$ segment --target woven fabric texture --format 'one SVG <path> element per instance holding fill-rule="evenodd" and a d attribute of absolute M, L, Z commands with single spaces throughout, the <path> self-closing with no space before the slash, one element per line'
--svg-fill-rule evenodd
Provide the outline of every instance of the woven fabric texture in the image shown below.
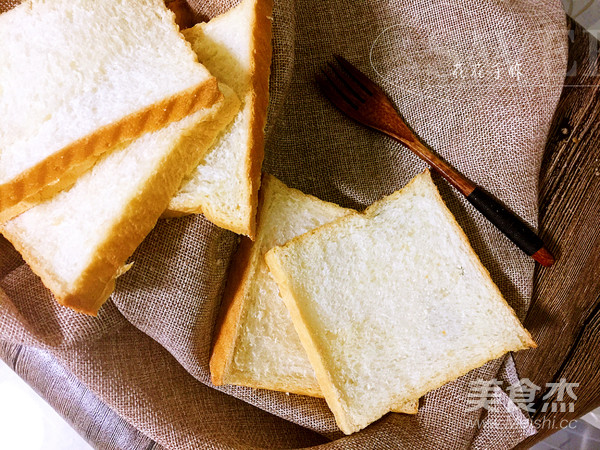
<path fill-rule="evenodd" d="M 497 196 L 532 225 L 537 227 L 537 182 L 544 144 L 566 71 L 567 45 L 564 13 L 558 0 L 491 1 L 437 0 L 426 3 L 410 0 L 331 1 L 277 0 L 274 8 L 273 57 L 264 169 L 295 188 L 343 206 L 360 209 L 398 189 L 426 166 L 398 144 L 345 118 L 318 93 L 313 76 L 338 52 L 382 85 L 409 123 L 424 140 L 463 173 Z M 472 380 L 497 378 L 513 384 L 518 378 L 510 357 L 494 361 L 425 396 L 417 416 L 389 414 L 359 433 L 344 438 L 323 400 L 232 386 L 215 388 L 210 382 L 208 365 L 213 329 L 231 257 L 237 245 L 236 236 L 209 223 L 202 215 L 161 221 L 131 258 L 134 267 L 118 280 L 116 290 L 97 318 L 84 317 L 59 306 L 6 240 L 0 239 L 0 331 L 0 341 L 39 348 L 75 378 L 92 395 L 142 433 L 166 448 L 304 447 L 321 443 L 328 448 L 511 448 L 535 431 L 526 417 L 512 407 L 506 394 L 500 388 L 492 393 L 498 406 L 492 411 L 470 411 L 467 394 Z M 528 309 L 534 264 L 439 178 L 435 178 L 442 195 L 508 301 L 522 319 Z M 189 1 L 197 17 L 207 19 L 230 8 L 236 1 Z M 9 10 L 17 1 L 0 0 L 0 11 Z"/>

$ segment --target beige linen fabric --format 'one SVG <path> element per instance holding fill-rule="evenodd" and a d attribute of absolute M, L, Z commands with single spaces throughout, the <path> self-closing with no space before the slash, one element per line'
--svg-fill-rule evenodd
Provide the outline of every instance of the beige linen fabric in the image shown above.
<path fill-rule="evenodd" d="M 279 0 L 275 1 L 271 93 L 264 170 L 303 191 L 347 207 L 362 208 L 397 189 L 426 166 L 399 145 L 344 118 L 317 93 L 312 77 L 336 53 L 342 54 L 384 87 L 412 127 L 437 151 L 460 170 L 504 201 L 535 227 L 537 223 L 537 179 L 547 132 L 562 87 L 567 55 L 564 14 L 558 0 L 488 1 L 448 0 L 344 1 Z M 518 379 L 510 358 L 492 362 L 425 396 L 416 417 L 390 414 L 358 434 L 343 438 L 323 400 L 230 386 L 215 388 L 210 382 L 208 363 L 213 328 L 231 256 L 238 242 L 235 236 L 210 224 L 201 216 L 161 221 L 131 258 L 134 267 L 117 282 L 117 290 L 96 319 L 82 316 L 60 307 L 7 242 L 0 239 L 0 305 L 0 340 L 42 348 L 118 415 L 166 448 L 301 447 L 321 442 L 298 424 L 333 440 L 329 448 L 510 448 L 535 431 L 500 388 L 493 392 L 499 406 L 492 411 L 469 411 L 468 395 L 471 380 L 498 378 L 512 384 Z M 534 264 L 439 179 L 440 191 L 502 292 L 522 318 L 528 308 Z M 195 1 L 190 2 L 198 17 L 211 18 L 236 2 Z M 0 11 L 17 2 L 0 0 Z"/>

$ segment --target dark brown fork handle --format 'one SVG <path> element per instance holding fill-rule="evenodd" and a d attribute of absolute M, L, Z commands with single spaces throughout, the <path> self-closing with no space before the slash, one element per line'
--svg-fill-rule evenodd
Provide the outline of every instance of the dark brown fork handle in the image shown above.
<path fill-rule="evenodd" d="M 551 266 L 554 262 L 553 256 L 546 250 L 542 241 L 520 218 L 506 208 L 496 199 L 479 187 L 477 187 L 465 198 L 513 242 L 528 255 L 533 257 L 538 262 L 544 266 Z"/>
<path fill-rule="evenodd" d="M 350 77 L 343 75 L 333 65 L 329 65 L 336 77 L 324 72 L 327 81 L 317 78 L 318 83 L 326 97 L 345 114 L 362 124 L 380 131 L 397 140 L 426 162 L 460 192 L 491 222 L 513 242 L 528 255 L 544 266 L 551 266 L 555 260 L 538 236 L 517 216 L 505 208 L 501 203 L 455 169 L 421 141 L 415 133 L 398 113 L 390 100 L 379 87 L 342 57 L 336 56 L 338 62 Z"/>
<path fill-rule="evenodd" d="M 469 200 L 472 205 L 477 209 L 516 245 L 529 256 L 542 265 L 548 267 L 554 263 L 555 259 L 545 247 L 541 239 L 516 215 L 507 209 L 496 199 L 446 162 L 421 141 L 417 137 L 407 126 L 401 117 L 394 111 L 394 117 L 390 114 L 390 118 L 387 122 L 388 126 L 376 128 L 405 145 L 426 162 Z"/>

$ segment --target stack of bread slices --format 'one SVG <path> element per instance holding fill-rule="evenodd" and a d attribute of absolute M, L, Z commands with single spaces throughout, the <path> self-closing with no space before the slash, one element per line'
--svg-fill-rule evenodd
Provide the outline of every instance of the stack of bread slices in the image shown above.
<path fill-rule="evenodd" d="M 402 189 L 375 203 L 361 213 L 326 202 L 288 187 L 272 176 L 264 175 L 260 195 L 256 240 L 243 239 L 234 260 L 224 297 L 210 364 L 212 380 L 215 385 L 230 384 L 274 390 L 325 398 L 341 430 L 348 434 L 358 431 L 389 412 L 417 413 L 419 397 L 508 352 L 536 346 L 504 299 L 441 198 L 428 172 L 423 172 Z"/>
<path fill-rule="evenodd" d="M 215 224 L 245 236 L 231 266 L 210 362 L 213 384 L 233 384 L 325 398 L 342 432 L 354 433 L 389 412 L 416 413 L 420 396 L 508 352 L 535 346 L 471 248 L 466 237 L 439 196 L 428 172 L 418 175 L 405 188 L 377 202 L 360 214 L 289 188 L 272 176 L 264 175 L 259 200 L 271 53 L 271 0 L 246 0 L 217 18 L 180 32 L 163 0 L 53 0 L 28 0 L 0 17 L 0 219 L 0 230 L 63 305 L 94 316 L 115 288 L 115 279 L 129 268 L 125 262 L 160 218 L 200 212 Z"/>
<path fill-rule="evenodd" d="M 221 227 L 253 238 L 268 97 L 268 83 L 271 53 L 271 0 L 245 0 L 223 15 L 180 32 L 174 16 L 161 0 L 117 0 L 103 3 L 90 0 L 28 0 L 0 16 L 0 168 L 0 231 L 16 248 L 61 304 L 94 316 L 115 288 L 115 279 L 127 269 L 126 261 L 162 215 L 173 216 L 199 212 Z"/>

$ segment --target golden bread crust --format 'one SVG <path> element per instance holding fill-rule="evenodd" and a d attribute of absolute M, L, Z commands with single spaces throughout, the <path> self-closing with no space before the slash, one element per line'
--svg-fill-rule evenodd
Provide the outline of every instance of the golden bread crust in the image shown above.
<path fill-rule="evenodd" d="M 42 260 L 17 231 L 6 224 L 0 226 L 0 231 L 17 249 L 34 272 L 39 276 L 46 287 L 50 289 L 60 304 L 89 315 L 95 316 L 99 308 L 108 298 L 114 289 L 116 279 L 127 260 L 154 226 L 186 174 L 205 154 L 221 129 L 232 119 L 239 107 L 239 100 L 232 94 L 204 120 L 188 129 L 176 145 L 174 149 L 164 156 L 162 164 L 169 169 L 155 171 L 144 183 L 143 189 L 128 204 L 117 221 L 106 232 L 104 241 L 95 250 L 95 257 L 73 285 L 67 284 L 56 275 L 46 262 Z"/>
<path fill-rule="evenodd" d="M 271 38 L 273 0 L 244 0 L 254 2 L 253 7 L 254 23 L 252 23 L 252 53 L 254 57 L 251 62 L 249 77 L 250 81 L 250 90 L 243 99 L 244 109 L 248 109 L 250 115 L 248 140 L 246 144 L 248 149 L 245 156 L 244 165 L 247 179 L 245 200 L 247 203 L 242 207 L 250 213 L 238 220 L 233 220 L 212 207 L 210 203 L 199 199 L 193 203 L 177 202 L 171 204 L 169 210 L 164 213 L 163 217 L 178 217 L 182 215 L 202 213 L 209 221 L 220 227 L 231 231 L 237 234 L 245 235 L 254 240 L 256 233 L 256 216 L 258 201 L 258 192 L 260 187 L 262 162 L 264 158 L 264 130 L 266 122 L 269 97 L 269 78 L 272 53 Z M 218 17 L 226 17 L 230 10 Z"/>
<path fill-rule="evenodd" d="M 18 175 L 15 179 L 0 185 L 0 223 L 3 223 L 73 184 L 77 178 L 90 168 L 101 155 L 121 143 L 138 137 L 145 133 L 159 130 L 170 123 L 178 121 L 202 108 L 209 107 L 222 99 L 222 95 L 218 89 L 217 80 L 213 76 L 198 85 L 140 111 L 131 114 L 116 122 L 98 129 L 87 137 L 74 142 Z"/>
<path fill-rule="evenodd" d="M 245 306 L 248 297 L 247 293 L 255 271 L 256 264 L 255 260 L 258 256 L 255 243 L 247 237 L 242 237 L 238 248 L 232 260 L 213 338 L 213 347 L 210 360 L 210 369 L 212 382 L 216 385 L 228 384 L 227 377 L 235 349 Z M 264 193 L 268 188 L 268 176 L 265 175 L 263 189 L 259 194 L 259 215 L 264 201 Z"/>
<path fill-rule="evenodd" d="M 242 238 L 231 265 L 213 337 L 213 347 L 210 360 L 211 381 L 215 385 L 221 385 L 228 384 L 227 376 L 234 352 L 249 286 L 249 282 L 254 272 L 254 265 L 251 261 L 254 255 L 252 241 L 246 237 Z"/>
<path fill-rule="evenodd" d="M 254 46 L 253 51 L 254 57 L 251 75 L 251 84 L 252 88 L 249 97 L 252 107 L 252 113 L 250 123 L 249 151 L 247 155 L 246 165 L 249 178 L 249 205 L 250 217 L 248 217 L 242 233 L 254 240 L 256 232 L 256 214 L 258 202 L 258 192 L 260 188 L 262 163 L 264 158 L 264 131 L 266 123 L 269 95 L 269 81 L 272 52 L 271 37 L 273 0 L 258 0 L 255 4 L 255 12 L 256 22 L 254 27 L 253 38 Z"/>

